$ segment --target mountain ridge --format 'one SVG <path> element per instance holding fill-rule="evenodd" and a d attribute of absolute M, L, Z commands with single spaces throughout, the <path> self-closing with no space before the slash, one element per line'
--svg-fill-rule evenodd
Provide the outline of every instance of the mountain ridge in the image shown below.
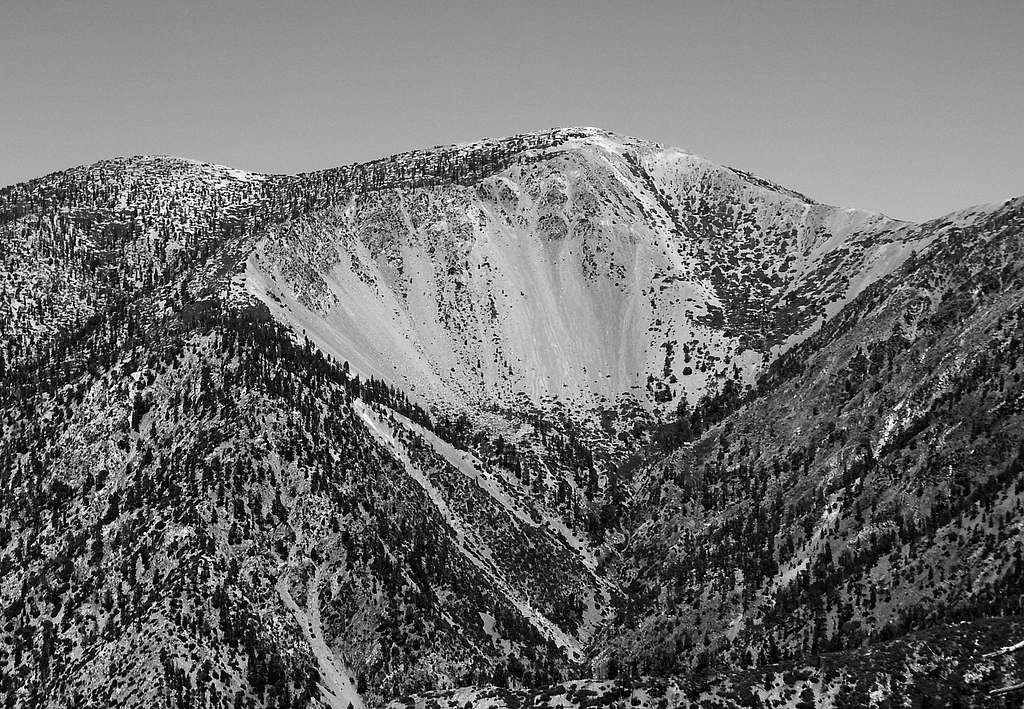
<path fill-rule="evenodd" d="M 605 137 L 622 142 L 647 145 L 651 148 L 663 150 L 668 148 L 714 164 L 711 160 L 695 153 L 675 147 L 598 127 L 581 125 L 556 127 L 496 138 L 487 137 L 458 143 L 440 144 L 432 147 L 399 151 L 383 157 L 331 167 L 293 173 L 279 173 L 252 171 L 173 154 L 150 153 L 127 156 L 115 156 L 57 171 L 35 178 L 0 187 L 0 191 L 43 180 L 71 170 L 87 169 L 108 163 L 127 163 L 157 160 L 185 163 L 197 167 L 218 169 L 252 177 L 273 178 L 319 175 L 354 169 L 367 165 L 372 165 L 412 158 L 434 153 L 481 150 L 487 147 L 509 143 L 537 141 L 537 146 L 529 149 L 551 147 L 569 140 Z M 729 170 L 743 178 L 772 190 L 788 193 L 808 203 L 817 204 L 816 200 L 758 175 L 730 166 L 718 164 L 722 168 Z"/>
<path fill-rule="evenodd" d="M 1024 512 L 1020 430 L 1024 199 L 964 210 L 919 225 L 833 207 L 675 149 L 594 129 L 555 129 L 291 176 L 264 176 L 207 164 L 148 158 L 96 163 L 0 190 L 0 490 L 0 691 L 10 706 L 323 706 L 547 703 L 663 706 L 718 701 L 729 707 L 846 701 L 862 705 L 939 692 L 947 704 L 977 706 L 1022 672 L 1014 653 L 982 657 L 1015 640 L 1001 622 L 1021 616 L 1019 531 Z M 956 669 L 940 683 L 929 677 L 945 664 Z M 455 690 L 492 684 L 511 691 Z M 858 668 L 837 674 L 835 657 Z"/>

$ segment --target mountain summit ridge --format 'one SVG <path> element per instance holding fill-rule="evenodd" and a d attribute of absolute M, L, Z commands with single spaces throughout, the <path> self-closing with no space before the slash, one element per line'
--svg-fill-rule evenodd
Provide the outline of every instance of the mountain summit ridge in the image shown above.
<path fill-rule="evenodd" d="M 589 141 L 594 144 L 601 139 L 646 150 L 673 151 L 689 156 L 730 171 L 745 179 L 773 190 L 790 194 L 810 203 L 818 203 L 814 199 L 760 176 L 744 170 L 715 162 L 701 155 L 685 149 L 599 127 L 578 125 L 556 127 L 495 138 L 488 137 L 463 142 L 437 145 L 433 147 L 400 151 L 383 157 L 331 167 L 293 173 L 273 173 L 247 170 L 173 154 L 153 153 L 105 158 L 68 169 L 75 170 L 88 170 L 112 164 L 123 164 L 127 169 L 139 163 L 165 161 L 169 163 L 182 163 L 199 168 L 228 171 L 253 178 L 294 178 L 355 170 L 363 166 L 420 158 L 432 154 L 457 153 L 473 153 L 508 146 L 516 146 L 514 150 L 523 151 L 552 148 L 574 141 Z M 0 191 L 12 189 L 21 185 L 47 179 L 67 171 L 59 170 L 41 177 L 2 187 Z"/>

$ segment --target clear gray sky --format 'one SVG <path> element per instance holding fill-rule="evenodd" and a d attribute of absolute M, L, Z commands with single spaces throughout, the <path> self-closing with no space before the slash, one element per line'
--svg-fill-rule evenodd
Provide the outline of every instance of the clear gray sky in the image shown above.
<path fill-rule="evenodd" d="M 879 210 L 901 218 L 924 219 L 964 206 L 1024 193 L 1024 0 L 860 1 L 555 2 L 221 1 L 1 0 L 0 19 L 0 185 L 106 157 L 150 153 L 174 154 L 268 173 L 304 171 L 370 159 L 406 149 L 566 125 L 593 125 L 674 145 L 726 164 L 754 172 L 830 203 Z"/>

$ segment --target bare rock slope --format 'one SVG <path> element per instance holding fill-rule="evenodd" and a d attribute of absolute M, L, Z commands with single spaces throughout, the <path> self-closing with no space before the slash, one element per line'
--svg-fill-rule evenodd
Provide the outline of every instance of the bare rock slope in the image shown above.
<path fill-rule="evenodd" d="M 630 394 L 648 403 L 697 398 L 734 365 L 748 382 L 766 361 L 815 328 L 870 283 L 900 265 L 923 240 L 909 225 L 876 214 L 828 207 L 777 186 L 680 151 L 594 129 L 574 129 L 526 138 L 510 164 L 467 184 L 396 185 L 342 195 L 330 208 L 274 227 L 247 262 L 247 286 L 274 314 L 360 371 L 397 382 L 430 400 L 510 404 L 522 393 L 535 402 L 552 396 L 593 408 Z M 478 146 L 460 147 L 450 161 L 468 160 Z"/>

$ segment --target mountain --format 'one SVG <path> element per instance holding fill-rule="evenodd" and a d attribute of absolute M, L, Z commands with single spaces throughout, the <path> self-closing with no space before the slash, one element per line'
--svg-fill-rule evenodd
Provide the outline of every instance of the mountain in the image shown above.
<path fill-rule="evenodd" d="M 936 700 L 949 706 L 990 704 L 989 692 L 1020 682 L 1022 559 L 1022 290 L 1024 199 L 967 209 L 921 225 L 825 205 L 765 180 L 672 148 L 591 128 L 569 128 L 406 153 L 370 163 L 299 175 L 260 175 L 173 157 L 110 159 L 0 190 L 0 610 L 0 694 L 9 706 L 395 706 L 647 705 L 802 706 Z"/>

